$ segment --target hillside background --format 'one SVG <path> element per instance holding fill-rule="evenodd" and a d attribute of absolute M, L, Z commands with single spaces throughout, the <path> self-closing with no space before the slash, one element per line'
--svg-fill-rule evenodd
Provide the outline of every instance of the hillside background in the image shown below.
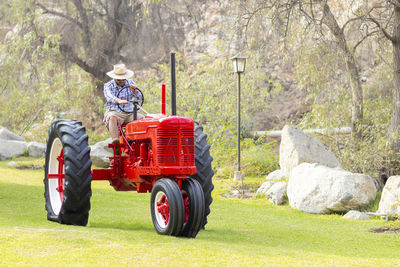
<path fill-rule="evenodd" d="M 210 1 L 206 0 L 140 1 L 117 0 L 11 1 L 2 0 L 0 4 L 0 124 L 30 140 L 45 142 L 49 125 L 55 119 L 72 118 L 82 121 L 87 128 L 91 143 L 107 138 L 108 134 L 102 123 L 104 101 L 102 84 L 109 79 L 104 75 L 115 63 L 123 62 L 135 72 L 134 79 L 145 94 L 146 102 L 144 108 L 153 113 L 161 112 L 161 83 L 169 84 L 169 53 L 174 50 L 177 54 L 178 115 L 190 117 L 202 124 L 209 136 L 216 167 L 231 174 L 235 166 L 236 142 L 236 77 L 233 73 L 230 58 L 239 52 L 249 57 L 242 81 L 242 117 L 243 138 L 252 131 L 280 129 L 286 124 L 294 124 L 301 128 L 334 128 L 346 126 L 352 127 L 352 134 L 318 136 L 340 160 L 345 168 L 352 171 L 366 173 L 383 182 L 392 174 L 398 173 L 398 141 L 396 117 L 400 112 L 392 98 L 400 95 L 396 88 L 396 59 L 392 45 L 398 33 L 397 4 L 384 1 L 258 1 Z M 277 141 L 266 138 L 255 140 L 250 138 L 243 141 L 245 171 L 252 174 L 264 174 L 278 168 Z"/>

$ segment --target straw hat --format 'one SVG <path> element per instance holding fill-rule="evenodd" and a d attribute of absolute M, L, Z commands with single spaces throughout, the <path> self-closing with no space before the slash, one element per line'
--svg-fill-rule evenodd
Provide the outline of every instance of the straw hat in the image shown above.
<path fill-rule="evenodd" d="M 113 66 L 113 70 L 106 73 L 108 76 L 114 79 L 127 79 L 133 76 L 134 72 L 126 68 L 125 64 L 120 63 L 122 64 L 117 64 Z"/>

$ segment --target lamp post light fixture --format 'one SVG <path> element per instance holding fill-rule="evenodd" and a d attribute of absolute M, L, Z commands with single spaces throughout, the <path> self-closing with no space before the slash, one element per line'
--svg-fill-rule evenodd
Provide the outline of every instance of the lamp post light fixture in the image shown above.
<path fill-rule="evenodd" d="M 232 62 L 233 60 L 234 68 L 234 72 L 239 74 L 244 73 L 245 69 L 246 61 L 247 57 L 243 56 L 239 53 L 231 58 Z"/>
<path fill-rule="evenodd" d="M 237 152 L 238 162 L 237 171 L 235 171 L 234 176 L 234 181 L 238 181 L 242 180 L 243 183 L 243 179 L 241 175 L 240 154 L 240 129 L 241 121 L 240 112 L 241 106 L 240 102 L 241 98 L 240 75 L 245 72 L 246 61 L 247 57 L 243 56 L 240 53 L 231 58 L 233 62 L 234 68 L 234 72 L 238 74 L 238 79 L 237 86 L 238 90 L 237 97 Z"/>

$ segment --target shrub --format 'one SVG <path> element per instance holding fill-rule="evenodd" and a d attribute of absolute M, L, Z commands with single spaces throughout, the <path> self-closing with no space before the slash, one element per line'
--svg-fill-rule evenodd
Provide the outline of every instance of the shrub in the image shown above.
<path fill-rule="evenodd" d="M 279 164 L 278 157 L 273 149 L 276 147 L 276 142 L 265 143 L 255 142 L 249 139 L 245 139 L 243 146 L 243 153 L 242 151 L 243 159 L 243 174 L 250 175 L 264 175 L 269 173 L 279 168 Z"/>

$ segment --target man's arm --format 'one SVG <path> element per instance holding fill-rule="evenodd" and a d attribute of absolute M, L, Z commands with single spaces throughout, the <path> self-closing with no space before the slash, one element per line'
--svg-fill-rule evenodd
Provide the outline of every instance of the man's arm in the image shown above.
<path fill-rule="evenodd" d="M 112 85 L 110 83 L 106 83 L 105 85 L 104 83 L 104 95 L 106 99 L 107 102 L 117 104 L 127 104 L 130 103 L 126 100 L 122 100 L 118 98 L 113 94 L 112 89 Z"/>
<path fill-rule="evenodd" d="M 110 83 L 106 83 L 105 85 L 104 83 L 104 95 L 106 99 L 107 102 L 112 103 L 116 103 L 117 98 L 112 92 L 112 87 Z"/>
<path fill-rule="evenodd" d="M 129 87 L 128 87 L 133 93 L 135 98 L 139 101 L 143 100 L 142 99 L 142 96 L 140 92 L 137 90 L 137 86 L 136 83 L 129 79 L 128 80 Z"/>

